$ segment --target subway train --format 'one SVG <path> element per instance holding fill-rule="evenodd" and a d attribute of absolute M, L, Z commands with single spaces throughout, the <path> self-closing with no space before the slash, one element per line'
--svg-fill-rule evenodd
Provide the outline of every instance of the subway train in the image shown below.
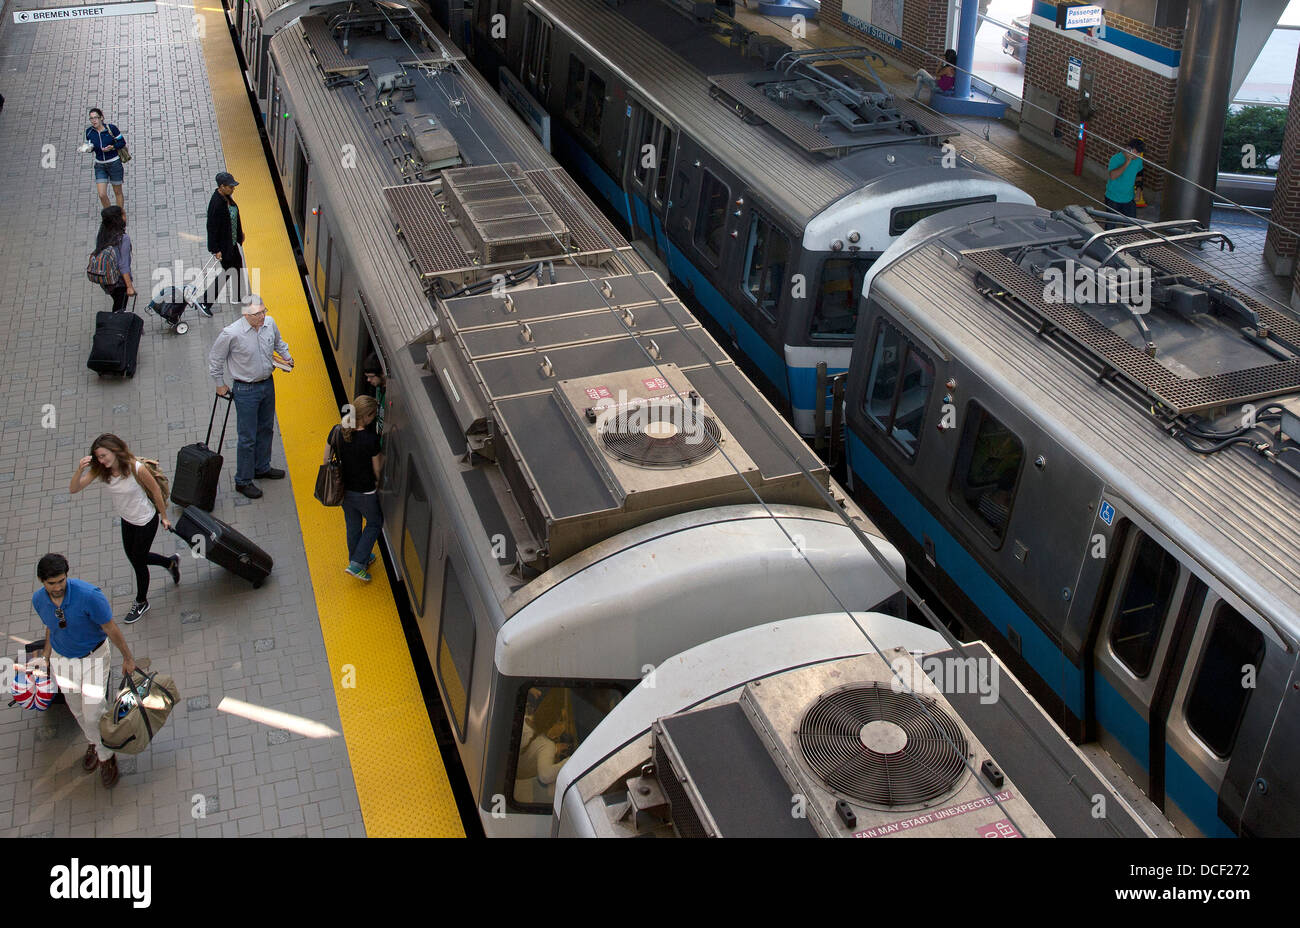
<path fill-rule="evenodd" d="M 862 278 L 874 260 L 919 218 L 957 205 L 984 202 L 1033 203 L 1029 195 L 968 160 L 946 140 L 960 134 L 954 126 L 911 101 L 893 96 L 877 78 L 865 49 L 795 50 L 773 38 L 750 32 L 715 10 L 709 22 L 699 22 L 660 0 L 625 0 L 615 8 L 601 0 L 480 0 L 468 17 L 455 0 L 434 0 L 433 8 L 455 34 L 471 36 L 472 57 L 485 75 L 500 75 L 502 89 L 551 141 L 558 157 L 617 213 L 632 238 L 666 268 L 680 293 L 688 294 L 805 436 L 820 436 L 829 415 L 826 378 L 848 368 Z"/>
<path fill-rule="evenodd" d="M 855 497 L 905 555 L 913 581 L 930 590 L 957 620 L 957 636 L 987 641 L 1074 740 L 1098 742 L 1186 835 L 1300 835 L 1300 520 L 1300 323 L 1207 272 L 1185 249 L 1231 245 L 1224 236 L 1185 221 L 1130 225 L 1079 207 L 1053 213 L 1020 204 L 958 208 L 921 221 L 884 252 L 868 273 L 845 396 L 849 477 Z"/>
<path fill-rule="evenodd" d="M 939 633 L 883 614 L 837 614 L 803 617 L 738 631 L 666 660 L 617 706 L 575 752 L 559 773 L 552 834 L 562 837 L 995 837 L 1148 837 L 1175 833 L 1149 802 L 1129 802 L 1098 767 L 1114 769 L 1103 755 L 1095 766 L 1035 703 L 982 643 L 950 646 Z"/>
<path fill-rule="evenodd" d="M 901 613 L 901 558 L 832 479 L 826 467 L 435 26 L 413 4 L 353 2 L 249 5 L 238 11 L 250 87 L 262 103 L 267 139 L 301 248 L 310 300 L 348 394 L 361 392 L 363 360 L 374 354 L 388 377 L 382 428 L 386 458 L 380 495 L 386 540 L 414 616 L 483 828 L 488 835 L 544 835 L 549 829 L 554 782 L 543 782 L 538 735 L 571 751 L 655 664 L 694 645 L 751 625 L 843 608 Z"/>

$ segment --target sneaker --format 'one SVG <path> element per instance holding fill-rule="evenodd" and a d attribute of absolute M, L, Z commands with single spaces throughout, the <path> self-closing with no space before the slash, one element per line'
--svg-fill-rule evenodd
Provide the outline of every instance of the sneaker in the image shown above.
<path fill-rule="evenodd" d="M 256 473 L 255 477 L 262 479 L 270 479 L 274 480 L 283 479 L 286 475 L 284 470 L 275 468 L 269 468 L 268 470 L 260 473 Z"/>
<path fill-rule="evenodd" d="M 173 579 L 174 583 L 178 585 L 180 581 L 180 559 L 178 555 L 173 555 L 168 569 Z"/>
<path fill-rule="evenodd" d="M 124 624 L 132 624 L 139 620 L 150 608 L 148 602 L 137 602 L 131 608 L 123 620 Z"/>
<path fill-rule="evenodd" d="M 360 580 L 367 582 L 371 580 L 370 574 L 363 568 L 355 564 L 350 564 L 344 571 L 351 576 Z"/>
<path fill-rule="evenodd" d="M 247 484 L 237 484 L 235 488 L 237 492 L 251 499 L 256 499 L 261 498 L 263 494 L 259 487 L 252 482 Z"/>
<path fill-rule="evenodd" d="M 119 774 L 116 756 L 100 764 L 101 780 L 105 788 L 111 788 L 115 786 L 119 778 Z"/>
<path fill-rule="evenodd" d="M 369 568 L 375 561 L 377 556 L 373 553 L 369 555 L 366 563 L 366 567 Z"/>
<path fill-rule="evenodd" d="M 94 771 L 99 764 L 97 753 L 97 747 L 93 744 L 89 745 L 83 760 L 82 766 L 84 771 L 88 773 Z"/>
<path fill-rule="evenodd" d="M 212 318 L 213 314 L 210 303 L 201 303 L 197 305 L 198 311 L 207 318 Z"/>

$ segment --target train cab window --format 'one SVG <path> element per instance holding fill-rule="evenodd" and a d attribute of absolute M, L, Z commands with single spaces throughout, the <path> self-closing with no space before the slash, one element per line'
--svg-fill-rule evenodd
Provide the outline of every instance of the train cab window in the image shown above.
<path fill-rule="evenodd" d="M 594 144 L 599 144 L 604 105 L 605 82 L 593 72 L 588 74 L 588 83 L 585 101 L 582 129 L 585 136 Z"/>
<path fill-rule="evenodd" d="M 1253 688 L 1253 681 L 1264 656 L 1263 634 L 1230 605 L 1221 602 L 1216 609 L 1211 630 L 1185 708 L 1188 726 L 1217 755 L 1225 757 L 1231 754 Z M 1252 668 L 1250 680 L 1246 677 L 1248 667 Z"/>
<path fill-rule="evenodd" d="M 470 688 L 476 635 L 473 613 L 449 556 L 446 565 L 439 637 L 437 670 L 458 736 L 463 740 Z"/>
<path fill-rule="evenodd" d="M 751 221 L 746 258 L 745 292 L 771 322 L 774 317 L 776 308 L 785 285 L 789 243 L 782 231 L 764 216 L 754 210 Z"/>
<path fill-rule="evenodd" d="M 565 94 L 564 109 L 566 120 L 575 127 L 581 126 L 582 112 L 582 107 L 586 83 L 586 69 L 582 62 L 574 55 L 570 55 Z"/>
<path fill-rule="evenodd" d="M 815 338 L 833 339 L 849 341 L 854 336 L 864 277 L 875 259 L 873 255 L 853 258 L 829 258 L 824 261 L 810 325 L 810 335 Z"/>
<path fill-rule="evenodd" d="M 915 456 L 934 379 L 933 363 L 922 354 L 893 326 L 882 321 L 879 325 L 872 355 L 867 394 L 863 408 L 869 419 L 883 431 L 910 457 Z"/>
<path fill-rule="evenodd" d="M 549 811 L 554 798 L 555 785 L 560 769 L 574 750 L 621 700 L 623 693 L 618 689 L 606 686 L 550 686 L 539 683 L 521 688 L 520 699 L 522 704 L 513 742 L 517 745 L 514 767 L 513 801 L 515 805 L 539 811 Z"/>
<path fill-rule="evenodd" d="M 406 497 L 401 556 L 404 571 L 410 591 L 414 598 L 419 612 L 423 612 L 429 549 L 430 530 L 433 516 L 432 507 L 414 462 L 408 459 L 407 468 L 410 478 Z"/>
<path fill-rule="evenodd" d="M 1119 660 L 1141 679 L 1149 674 L 1179 574 L 1179 561 L 1144 533 L 1137 541 L 1128 577 L 1111 626 L 1109 638 L 1111 649 Z"/>
<path fill-rule="evenodd" d="M 702 172 L 703 177 L 696 222 L 695 244 L 715 265 L 719 263 L 726 224 L 727 212 L 730 201 L 730 189 L 707 169 Z"/>
<path fill-rule="evenodd" d="M 977 403 L 973 401 L 967 405 L 966 418 L 949 493 L 950 500 L 971 519 L 978 529 L 998 545 L 1003 540 L 1013 504 L 1024 454 L 1023 443 L 1015 434 Z"/>

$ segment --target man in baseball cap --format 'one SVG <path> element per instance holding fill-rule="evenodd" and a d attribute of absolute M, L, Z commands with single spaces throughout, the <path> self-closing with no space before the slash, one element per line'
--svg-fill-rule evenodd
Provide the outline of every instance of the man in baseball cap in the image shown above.
<path fill-rule="evenodd" d="M 230 173 L 223 171 L 215 175 L 216 189 L 210 200 L 207 217 L 208 250 L 220 261 L 223 272 L 213 283 L 199 308 L 204 315 L 212 317 L 211 306 L 215 301 L 221 280 L 224 276 L 227 280 L 226 300 L 233 303 L 240 303 L 242 262 L 239 246 L 244 242 L 244 232 L 237 205 L 233 199 L 233 189 L 239 184 Z"/>

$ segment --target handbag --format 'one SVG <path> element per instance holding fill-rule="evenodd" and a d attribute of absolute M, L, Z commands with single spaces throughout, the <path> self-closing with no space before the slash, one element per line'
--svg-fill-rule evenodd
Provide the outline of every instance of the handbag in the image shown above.
<path fill-rule="evenodd" d="M 329 436 L 330 460 L 319 467 L 314 493 L 315 498 L 326 506 L 340 506 L 344 498 L 343 480 L 336 442 L 339 427 L 335 426 Z"/>
<path fill-rule="evenodd" d="M 145 750 L 165 723 L 181 696 L 172 677 L 156 672 L 149 674 L 137 669 L 124 679 L 116 699 L 99 720 L 100 743 L 111 750 L 127 754 L 138 754 Z"/>
<path fill-rule="evenodd" d="M 124 143 L 117 147 L 117 152 L 122 163 L 124 164 L 129 163 L 132 157 L 128 147 L 126 146 L 124 138 L 119 131 L 114 140 L 115 142 L 119 139 Z"/>

